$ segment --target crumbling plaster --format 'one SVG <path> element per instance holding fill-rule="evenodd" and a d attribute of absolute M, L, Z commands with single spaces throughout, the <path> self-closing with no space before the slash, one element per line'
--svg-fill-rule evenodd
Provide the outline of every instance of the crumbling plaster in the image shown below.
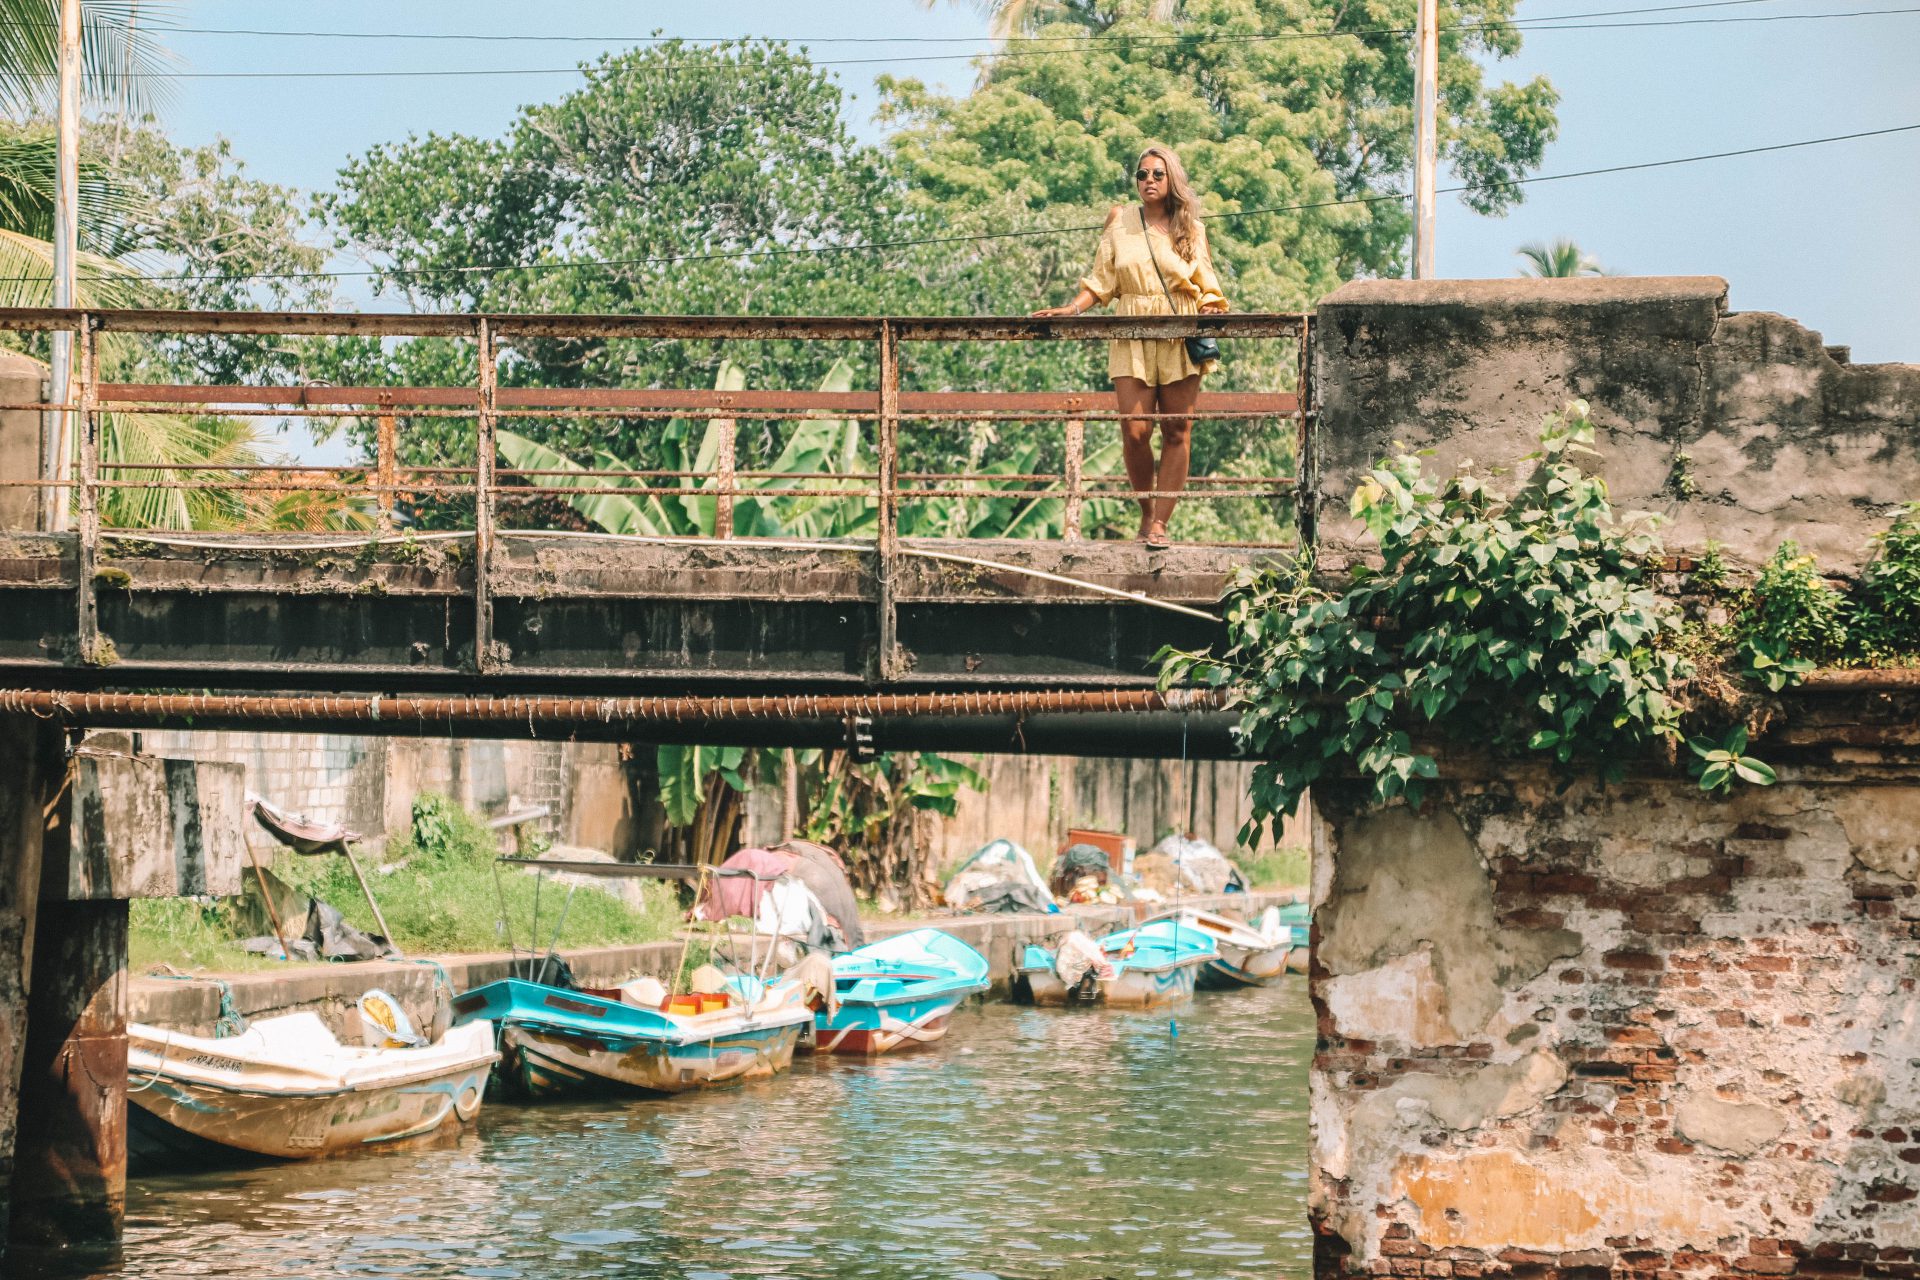
<path fill-rule="evenodd" d="M 1758 565 L 1786 538 L 1795 538 L 1832 573 L 1855 570 L 1870 551 L 1869 537 L 1920 494 L 1920 365 L 1854 365 L 1832 355 L 1820 335 L 1779 314 L 1727 312 L 1727 282 L 1716 277 L 1614 277 L 1594 280 L 1372 281 L 1350 283 L 1323 300 L 1317 312 L 1314 375 L 1320 419 L 1317 504 L 1323 564 L 1333 566 L 1365 552 L 1357 525 L 1347 516 L 1347 500 L 1364 471 L 1399 445 L 1429 450 L 1442 471 L 1470 461 L 1480 473 L 1513 466 L 1536 448 L 1540 418 L 1575 397 L 1590 401 L 1598 430 L 1599 467 L 1620 506 L 1659 514 L 1670 550 L 1698 551 L 1712 538 L 1735 564 Z"/>
<path fill-rule="evenodd" d="M 1315 891 L 1318 944 L 1312 982 L 1323 1042 L 1313 1075 L 1313 1215 L 1342 1271 L 1358 1273 L 1414 1250 L 1463 1250 L 1495 1261 L 1520 1249 L 1614 1267 L 1625 1252 L 1748 1257 L 1755 1240 L 1920 1247 L 1920 1102 L 1914 978 L 1920 911 L 1898 886 L 1912 886 L 1920 786 L 1788 783 L 1714 802 L 1684 778 L 1640 780 L 1606 790 L 1524 774 L 1444 785 L 1422 810 L 1369 810 L 1338 786 L 1316 789 Z"/>

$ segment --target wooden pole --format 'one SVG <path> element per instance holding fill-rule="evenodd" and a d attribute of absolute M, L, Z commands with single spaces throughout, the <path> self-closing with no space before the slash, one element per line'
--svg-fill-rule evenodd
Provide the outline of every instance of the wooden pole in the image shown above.
<path fill-rule="evenodd" d="M 384 918 L 373 893 L 349 844 L 343 841 L 340 846 L 364 894 L 381 934 L 392 948 L 395 956 L 402 954 Z"/>
<path fill-rule="evenodd" d="M 287 943 L 284 929 L 263 871 L 250 843 L 247 847 L 248 859 L 255 873 L 257 883 L 277 941 L 281 951 L 281 959 L 286 960 L 292 959 Z"/>
<path fill-rule="evenodd" d="M 1415 120 L 1413 273 L 1414 279 L 1429 279 L 1434 277 L 1435 193 L 1437 153 L 1438 0 L 1419 0 L 1416 23 L 1415 60 Z"/>

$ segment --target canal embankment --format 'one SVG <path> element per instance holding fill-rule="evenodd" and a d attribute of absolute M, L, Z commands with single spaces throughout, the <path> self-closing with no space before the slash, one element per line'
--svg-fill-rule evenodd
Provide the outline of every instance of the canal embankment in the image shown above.
<path fill-rule="evenodd" d="M 338 1034 L 351 1033 L 350 1021 L 361 995 L 376 987 L 394 997 L 420 1027 L 429 1026 L 447 987 L 459 992 L 510 976 L 516 953 L 502 951 L 347 963 L 294 964 L 271 970 L 132 977 L 128 992 L 128 1021 L 214 1036 L 224 1015 L 252 1019 L 306 1011 L 316 1012 Z M 1099 936 L 1137 921 L 1147 904 L 1064 906 L 1059 912 L 878 919 L 863 921 L 869 940 L 929 926 L 947 930 L 988 957 L 995 994 L 1005 994 L 1019 954 L 1028 943 L 1052 943 L 1075 928 Z M 579 984 L 605 987 L 647 976 L 668 980 L 677 975 L 689 952 L 689 939 L 677 937 L 645 943 L 555 949 Z M 1299 900 L 1302 889 L 1183 897 L 1181 906 L 1253 916 L 1269 906 Z M 695 933 L 691 945 L 724 939 L 728 935 Z M 734 935 L 744 951 L 750 937 Z"/>

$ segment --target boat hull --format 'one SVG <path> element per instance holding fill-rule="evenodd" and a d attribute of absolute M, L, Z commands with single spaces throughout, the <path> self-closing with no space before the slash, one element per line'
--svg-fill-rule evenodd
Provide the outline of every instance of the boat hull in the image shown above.
<path fill-rule="evenodd" d="M 436 1076 L 396 1086 L 291 1097 L 215 1086 L 161 1074 L 137 1076 L 129 1086 L 129 1128 L 140 1133 L 139 1147 L 144 1158 L 163 1162 L 170 1156 L 202 1160 L 218 1149 L 289 1160 L 325 1157 L 420 1137 L 471 1119 L 479 1109 L 492 1063 L 465 1065 Z"/>
<path fill-rule="evenodd" d="M 1111 1007 L 1149 1009 L 1175 1004 L 1191 998 L 1194 992 L 1200 965 L 1196 962 L 1157 970 L 1123 969 L 1112 979 L 1088 978 L 1071 989 L 1051 970 L 1030 971 L 1026 974 L 1035 1005 L 1054 1006 L 1099 1004 Z"/>
<path fill-rule="evenodd" d="M 1201 988 L 1220 990 L 1250 986 L 1259 987 L 1269 985 L 1288 972 L 1291 943 L 1282 943 L 1276 946 L 1260 950 L 1221 945 L 1219 957 L 1207 962 L 1199 974 L 1198 984 Z"/>
<path fill-rule="evenodd" d="M 809 1044 L 814 1052 L 872 1056 L 936 1043 L 945 1037 L 952 1014 L 964 997 L 958 996 L 889 1006 L 841 1005 L 837 1014 L 830 1017 L 823 1011 L 817 1014 Z"/>
<path fill-rule="evenodd" d="M 739 1084 L 772 1076 L 790 1068 L 803 1024 L 791 1022 L 786 1025 L 749 1027 L 699 1042 L 677 1045 L 654 1040 L 624 1039 L 521 1025 L 508 1025 L 502 1033 L 501 1046 L 512 1068 L 508 1074 L 526 1096 L 538 1098 L 573 1092 L 609 1090 L 665 1095 Z"/>

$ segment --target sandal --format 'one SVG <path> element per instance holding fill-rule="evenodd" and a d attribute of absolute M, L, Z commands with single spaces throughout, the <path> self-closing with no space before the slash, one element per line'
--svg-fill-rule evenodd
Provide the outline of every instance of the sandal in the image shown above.
<path fill-rule="evenodd" d="M 1150 523 L 1144 536 L 1145 545 L 1151 550 L 1165 550 L 1170 548 L 1171 540 L 1166 528 L 1165 522 L 1156 520 Z"/>

